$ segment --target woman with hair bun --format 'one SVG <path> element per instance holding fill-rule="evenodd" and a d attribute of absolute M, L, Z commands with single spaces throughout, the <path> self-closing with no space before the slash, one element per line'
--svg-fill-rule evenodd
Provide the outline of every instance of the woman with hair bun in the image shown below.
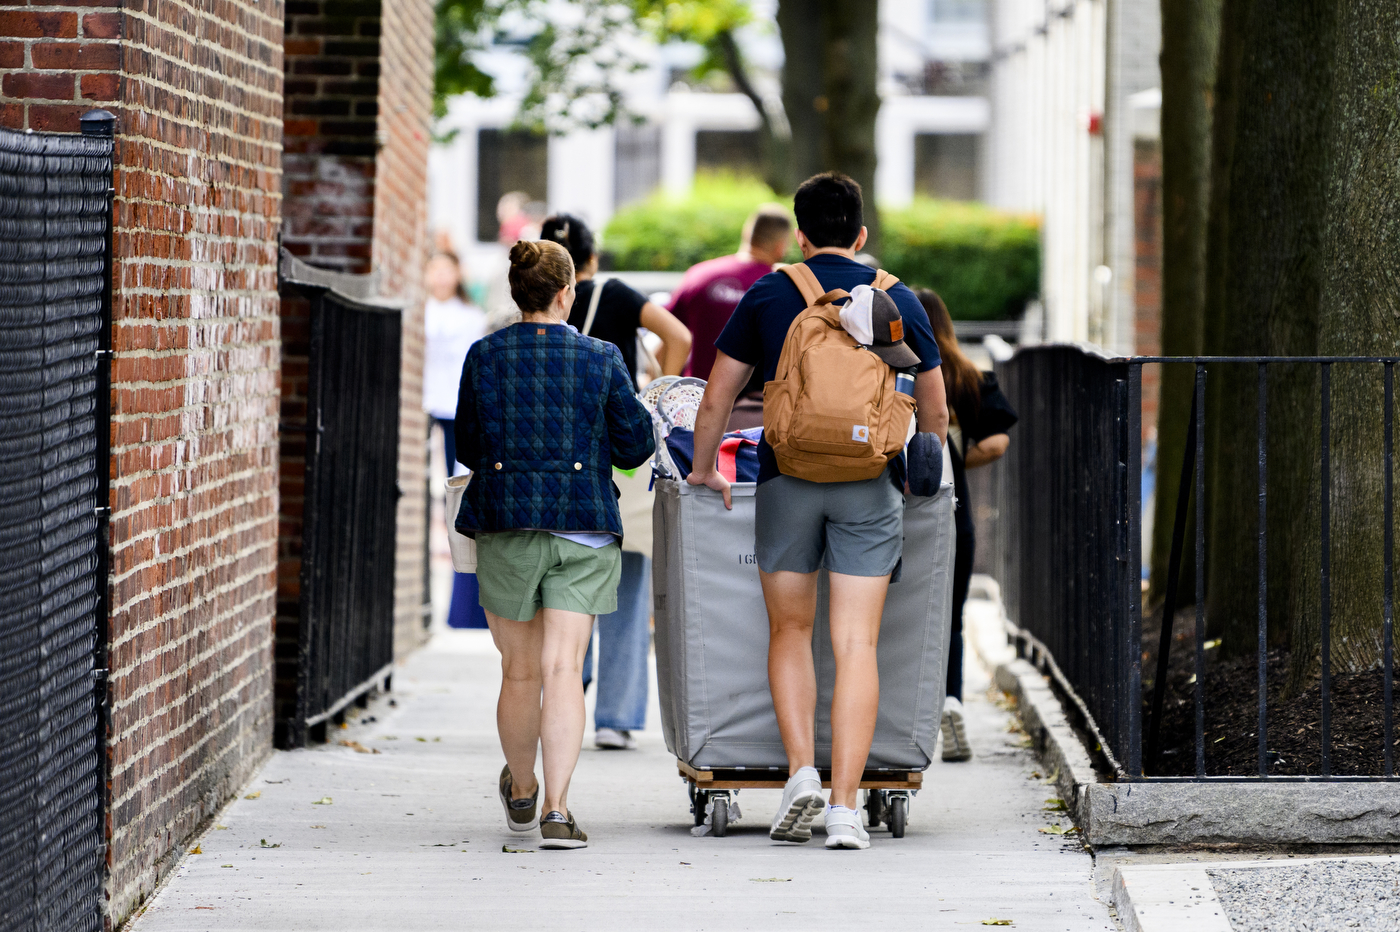
<path fill-rule="evenodd" d="M 544 848 L 581 848 L 588 842 L 567 805 L 567 790 L 579 755 L 585 720 L 582 665 L 596 615 L 616 611 L 623 531 L 611 474 L 614 465 L 628 469 L 641 466 L 655 450 L 651 422 L 616 346 L 583 335 L 565 323 L 575 298 L 573 260 L 558 243 L 519 241 L 510 250 L 509 284 L 523 319 L 474 343 L 464 364 L 454 425 L 459 461 L 474 472 L 455 520 L 455 529 L 477 540 L 479 598 L 502 659 L 503 679 L 497 710 L 498 730 L 506 761 L 497 787 L 510 831 L 528 833 L 539 827 Z M 539 818 L 539 784 L 534 776 L 537 745 L 543 752 L 544 818 Z"/>

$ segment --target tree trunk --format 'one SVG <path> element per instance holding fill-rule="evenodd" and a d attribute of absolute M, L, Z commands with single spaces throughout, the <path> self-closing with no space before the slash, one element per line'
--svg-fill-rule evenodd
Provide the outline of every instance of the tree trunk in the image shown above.
<path fill-rule="evenodd" d="M 1202 346 L 1205 293 L 1207 225 L 1209 213 L 1213 100 L 1220 31 L 1221 0 L 1162 0 L 1161 115 L 1163 208 L 1162 347 L 1163 355 L 1199 355 Z M 1184 449 L 1195 375 L 1189 366 L 1174 365 L 1163 367 L 1157 441 L 1157 479 L 1149 603 L 1156 604 L 1164 598 L 1183 455 L 1195 453 Z M 1190 603 L 1195 579 L 1193 551 L 1185 548 L 1180 585 L 1181 603 Z M 1194 541 L 1194 519 L 1188 524 L 1186 542 Z"/>
<path fill-rule="evenodd" d="M 760 119 L 760 130 L 762 138 L 765 182 L 778 194 L 790 194 L 793 189 L 790 153 L 791 139 L 787 120 L 782 112 L 775 112 L 754 86 L 733 34 L 726 30 L 717 34 L 716 39 L 728 72 L 737 87 L 752 103 Z"/>
<path fill-rule="evenodd" d="M 1394 355 L 1400 352 L 1400 153 L 1400 7 L 1391 0 L 1342 0 L 1336 7 L 1336 56 L 1328 140 L 1330 144 L 1321 239 L 1323 303 L 1320 314 L 1319 351 L 1329 355 Z M 1333 669 L 1354 671 L 1373 667 L 1380 658 L 1383 603 L 1383 378 L 1381 365 L 1336 365 L 1332 366 L 1331 525 L 1331 653 Z M 1294 681 L 1301 684 L 1316 668 L 1321 627 L 1295 615 L 1292 633 Z"/>
<path fill-rule="evenodd" d="M 1317 351 L 1317 326 L 1322 290 L 1322 232 L 1334 39 L 1334 0 L 1304 0 L 1282 5 L 1259 0 L 1224 0 L 1218 86 L 1205 333 L 1206 353 L 1240 355 L 1307 355 Z M 1226 653 L 1253 654 L 1257 640 L 1258 606 L 1257 367 L 1246 364 L 1213 366 L 1208 410 L 1209 554 L 1207 609 L 1212 633 L 1222 634 Z M 1288 625 L 1317 623 L 1318 533 L 1314 508 L 1317 392 L 1316 366 L 1272 366 L 1268 372 L 1268 613 L 1272 641 L 1280 642 Z"/>
<path fill-rule="evenodd" d="M 864 195 L 865 223 L 871 232 L 866 251 L 878 250 L 879 228 L 875 196 L 875 121 L 879 106 L 877 87 L 877 63 L 878 3 L 874 0 L 779 0 L 778 21 L 784 44 L 783 99 L 791 131 L 793 176 L 798 182 L 819 172 L 831 170 L 846 173 L 860 184 Z"/>
<path fill-rule="evenodd" d="M 790 181 L 793 186 L 824 169 L 821 154 L 822 120 L 815 102 L 822 94 L 822 55 L 821 0 L 779 0 L 777 20 L 784 49 L 784 63 L 782 71 L 782 99 L 790 131 Z"/>

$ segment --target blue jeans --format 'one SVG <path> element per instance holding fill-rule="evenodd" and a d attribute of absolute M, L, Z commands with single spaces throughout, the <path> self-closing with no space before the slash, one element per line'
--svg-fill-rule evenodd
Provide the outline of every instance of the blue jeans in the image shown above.
<path fill-rule="evenodd" d="M 595 727 L 627 731 L 642 730 L 645 726 L 649 681 L 648 661 L 650 650 L 650 558 L 634 552 L 623 551 L 621 578 L 618 591 L 618 611 L 598 617 L 598 685 L 595 712 Z M 583 679 L 586 688 L 594 674 L 593 647 L 591 641 L 583 664 Z"/>

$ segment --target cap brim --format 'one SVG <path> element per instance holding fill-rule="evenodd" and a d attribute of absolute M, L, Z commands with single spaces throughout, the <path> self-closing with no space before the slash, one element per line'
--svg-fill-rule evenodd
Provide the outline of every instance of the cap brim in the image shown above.
<path fill-rule="evenodd" d="M 920 364 L 921 360 L 904 341 L 888 345 L 873 345 L 869 348 L 894 369 L 903 368 Z"/>

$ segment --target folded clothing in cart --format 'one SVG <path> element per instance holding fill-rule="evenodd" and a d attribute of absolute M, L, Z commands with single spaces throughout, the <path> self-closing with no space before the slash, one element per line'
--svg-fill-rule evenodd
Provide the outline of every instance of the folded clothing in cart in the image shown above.
<path fill-rule="evenodd" d="M 718 467 L 721 474 L 731 482 L 756 482 L 759 468 L 757 452 L 758 441 L 762 434 L 762 427 L 727 433 L 723 436 L 718 455 Z M 665 440 L 671 459 L 684 476 L 692 470 L 694 454 L 694 441 L 693 432 L 685 428 L 673 427 Z"/>

